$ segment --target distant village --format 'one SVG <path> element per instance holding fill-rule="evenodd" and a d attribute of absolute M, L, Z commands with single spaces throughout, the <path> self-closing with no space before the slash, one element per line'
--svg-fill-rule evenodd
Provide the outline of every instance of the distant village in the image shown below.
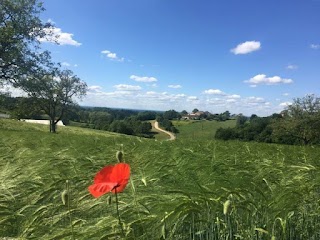
<path fill-rule="evenodd" d="M 233 114 L 232 114 L 228 111 L 218 114 L 219 113 L 213 114 L 207 111 L 201 111 L 197 109 L 195 109 L 190 113 L 183 111 L 181 113 L 181 120 L 212 120 L 223 121 L 231 119 L 237 119 L 235 118 L 239 115 Z M 242 115 L 241 113 L 240 115 Z"/>

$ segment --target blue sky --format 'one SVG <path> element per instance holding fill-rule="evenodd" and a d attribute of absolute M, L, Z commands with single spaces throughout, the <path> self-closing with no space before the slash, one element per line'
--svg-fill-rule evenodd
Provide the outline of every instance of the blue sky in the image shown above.
<path fill-rule="evenodd" d="M 280 111 L 295 98 L 312 93 L 319 95 L 320 89 L 320 0 L 271 0 L 267 1 L 247 0 L 204 0 L 200 1 L 190 0 L 92 0 L 88 1 L 70 0 L 44 0 L 46 10 L 41 16 L 42 21 L 53 21 L 55 25 L 55 32 L 59 34 L 59 46 L 43 40 L 42 47 L 51 51 L 54 60 L 62 63 L 63 67 L 71 70 L 89 85 L 89 90 L 81 105 L 112 107 L 137 109 L 191 111 L 196 108 L 214 113 L 219 113 L 228 110 L 232 113 L 242 113 L 248 115 L 253 113 L 264 116 Z"/>

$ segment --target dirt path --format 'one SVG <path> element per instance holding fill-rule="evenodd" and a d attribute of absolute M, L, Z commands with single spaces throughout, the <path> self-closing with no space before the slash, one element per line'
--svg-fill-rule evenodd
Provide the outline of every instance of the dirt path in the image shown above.
<path fill-rule="evenodd" d="M 155 129 L 159 131 L 163 132 L 169 135 L 170 137 L 171 138 L 167 140 L 175 140 L 176 138 L 174 134 L 168 131 L 164 130 L 159 127 L 159 123 L 156 121 L 155 120 L 154 125 Z"/>

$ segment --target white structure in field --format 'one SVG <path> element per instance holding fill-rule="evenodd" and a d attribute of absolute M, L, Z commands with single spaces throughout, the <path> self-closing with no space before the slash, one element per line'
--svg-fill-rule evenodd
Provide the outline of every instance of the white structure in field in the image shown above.
<path fill-rule="evenodd" d="M 41 124 L 50 125 L 50 120 L 40 120 L 24 119 L 20 119 L 20 121 L 22 121 L 30 123 L 34 123 Z M 61 120 L 55 125 L 60 126 L 65 126 Z"/>

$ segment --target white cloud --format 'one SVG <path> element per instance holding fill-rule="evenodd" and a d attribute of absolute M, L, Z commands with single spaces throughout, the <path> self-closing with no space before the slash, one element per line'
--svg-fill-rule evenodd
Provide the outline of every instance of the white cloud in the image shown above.
<path fill-rule="evenodd" d="M 118 84 L 120 85 L 116 85 L 113 87 L 120 91 L 138 91 L 142 89 L 140 86 L 136 86 L 123 84 Z"/>
<path fill-rule="evenodd" d="M 289 96 L 290 94 L 288 93 L 284 93 L 281 95 L 285 96 Z"/>
<path fill-rule="evenodd" d="M 68 67 L 71 66 L 68 62 L 62 62 L 61 65 L 64 66 Z"/>
<path fill-rule="evenodd" d="M 101 86 L 93 85 L 94 86 L 89 86 L 88 89 L 90 91 L 95 91 L 95 92 L 103 90 L 102 89 L 102 87 Z"/>
<path fill-rule="evenodd" d="M 234 99 L 227 99 L 226 102 L 230 103 L 234 103 L 238 100 Z"/>
<path fill-rule="evenodd" d="M 73 35 L 72 33 L 62 32 L 61 28 L 53 27 L 44 29 L 46 36 L 38 39 L 40 42 L 45 42 L 56 43 L 60 45 L 66 45 L 79 46 L 82 44 L 73 39 Z"/>
<path fill-rule="evenodd" d="M 131 75 L 130 78 L 131 79 L 138 82 L 157 82 L 157 79 L 154 77 L 150 77 L 144 76 L 144 77 L 133 75 Z"/>
<path fill-rule="evenodd" d="M 248 83 L 252 85 L 251 87 L 252 87 L 258 84 L 274 85 L 282 83 L 283 84 L 288 84 L 293 83 L 293 80 L 291 79 L 282 78 L 278 76 L 268 77 L 264 74 L 259 74 L 253 77 L 248 80 L 247 80 L 243 82 Z"/>
<path fill-rule="evenodd" d="M 286 68 L 286 69 L 293 70 L 297 69 L 299 67 L 296 65 L 289 64 Z"/>
<path fill-rule="evenodd" d="M 311 48 L 316 50 L 320 49 L 320 44 L 311 44 L 310 47 Z"/>
<path fill-rule="evenodd" d="M 180 85 L 168 85 L 169 89 L 170 88 L 178 89 L 183 87 Z"/>
<path fill-rule="evenodd" d="M 108 50 L 104 50 L 100 52 L 105 55 L 111 60 L 122 62 L 124 61 L 124 58 L 119 58 L 116 53 L 114 53 Z"/>
<path fill-rule="evenodd" d="M 250 96 L 252 97 L 249 97 L 245 99 L 247 101 L 245 102 L 252 103 L 264 103 L 265 102 L 264 98 L 260 97 Z"/>
<path fill-rule="evenodd" d="M 209 89 L 207 91 L 206 89 L 203 93 L 205 94 L 214 95 L 224 95 L 226 94 L 222 91 L 218 89 Z"/>
<path fill-rule="evenodd" d="M 228 95 L 227 98 L 230 99 L 237 99 L 241 98 L 241 96 L 236 94 L 231 94 L 233 95 Z"/>
<path fill-rule="evenodd" d="M 287 107 L 293 103 L 290 102 L 283 102 L 278 105 L 281 107 Z"/>
<path fill-rule="evenodd" d="M 230 50 L 230 51 L 236 55 L 241 54 L 247 54 L 251 52 L 259 50 L 261 47 L 261 43 L 258 41 L 246 41 L 246 42 L 239 44 L 234 48 Z"/>
<path fill-rule="evenodd" d="M 5 84 L 1 87 L 0 85 L 0 93 L 9 93 L 11 97 L 27 97 L 27 93 L 26 93 L 22 90 L 18 88 L 14 88 L 14 87 L 10 85 Z"/>

